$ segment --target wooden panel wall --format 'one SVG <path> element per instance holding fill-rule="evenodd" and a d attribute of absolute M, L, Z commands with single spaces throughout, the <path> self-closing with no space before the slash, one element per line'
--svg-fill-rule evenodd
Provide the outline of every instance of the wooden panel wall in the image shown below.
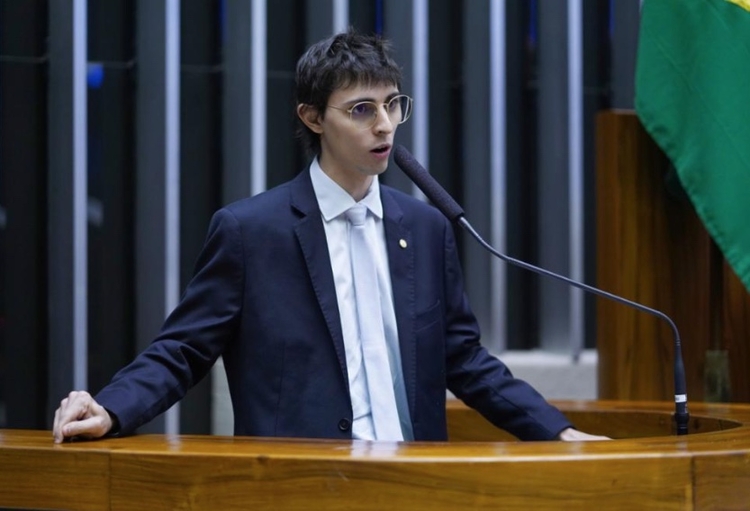
<path fill-rule="evenodd" d="M 643 128 L 634 113 L 629 111 L 607 111 L 599 114 L 597 120 L 596 202 L 597 206 L 597 287 L 662 311 L 674 320 L 681 334 L 689 399 L 701 401 L 705 399 L 750 402 L 750 296 L 724 260 L 694 211 L 692 205 L 674 181 L 670 183 L 670 163 Z M 673 399 L 673 339 L 670 329 L 659 319 L 607 300 L 597 299 L 597 346 L 599 353 L 599 397 L 603 399 Z M 719 363 L 715 363 L 709 352 L 720 352 Z"/>

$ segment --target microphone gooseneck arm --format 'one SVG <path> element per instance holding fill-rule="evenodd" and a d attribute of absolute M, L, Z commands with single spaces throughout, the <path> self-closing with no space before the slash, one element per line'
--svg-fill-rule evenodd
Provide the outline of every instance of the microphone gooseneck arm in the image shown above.
<path fill-rule="evenodd" d="M 688 433 L 689 418 L 684 364 L 682 356 L 680 335 L 674 322 L 666 314 L 635 302 L 533 265 L 502 254 L 481 238 L 466 219 L 463 209 L 448 193 L 404 147 L 399 145 L 394 149 L 394 158 L 397 164 L 422 191 L 429 200 L 451 221 L 459 224 L 468 232 L 489 252 L 509 264 L 562 281 L 570 285 L 601 297 L 629 306 L 657 317 L 667 322 L 672 331 L 674 339 L 674 361 L 675 419 L 677 435 L 684 435 Z"/>
<path fill-rule="evenodd" d="M 655 316 L 665 321 L 671 329 L 673 334 L 675 351 L 674 358 L 675 415 L 676 431 L 679 436 L 688 434 L 689 415 L 687 407 L 687 397 L 684 364 L 681 351 L 681 342 L 678 330 L 672 319 L 662 312 L 608 292 L 571 279 L 564 276 L 511 257 L 496 250 L 479 235 L 464 216 L 459 216 L 456 222 L 463 228 L 488 251 L 505 262 L 518 267 L 562 281 L 572 286 L 621 304 L 628 305 L 638 310 Z"/>

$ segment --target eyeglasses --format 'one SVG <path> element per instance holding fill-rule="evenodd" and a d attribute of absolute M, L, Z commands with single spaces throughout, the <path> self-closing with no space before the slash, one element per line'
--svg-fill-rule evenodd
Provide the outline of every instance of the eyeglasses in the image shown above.
<path fill-rule="evenodd" d="M 379 104 L 371 101 L 365 101 L 359 102 L 347 108 L 339 107 L 328 105 L 328 107 L 346 112 L 355 126 L 362 130 L 368 129 L 372 127 L 376 124 L 381 105 L 385 107 L 390 121 L 394 124 L 401 124 L 407 121 L 411 114 L 413 101 L 411 97 L 402 94 L 393 97 L 388 102 Z"/>

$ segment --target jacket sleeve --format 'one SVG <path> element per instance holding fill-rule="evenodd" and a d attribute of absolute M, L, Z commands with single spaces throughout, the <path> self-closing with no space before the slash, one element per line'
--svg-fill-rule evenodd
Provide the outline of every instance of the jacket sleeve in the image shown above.
<path fill-rule="evenodd" d="M 184 396 L 189 389 L 204 377 L 221 353 L 229 340 L 236 332 L 243 294 L 243 248 L 239 223 L 232 213 L 225 209 L 217 212 L 211 221 L 206 241 L 196 264 L 196 270 L 178 305 L 165 322 L 157 338 L 128 365 L 117 373 L 109 384 L 96 395 L 95 399 L 117 418 L 119 425 L 118 435 L 126 435 L 164 411 Z"/>
<path fill-rule="evenodd" d="M 447 387 L 454 395 L 479 412 L 497 427 L 504 429 L 522 440 L 554 440 L 560 432 L 571 425 L 565 416 L 556 408 L 551 405 L 525 381 L 515 378 L 507 367 L 480 344 L 480 332 L 476 319 L 470 309 L 463 285 L 463 279 L 452 228 L 446 220 L 444 242 L 446 313 L 446 347 Z"/>

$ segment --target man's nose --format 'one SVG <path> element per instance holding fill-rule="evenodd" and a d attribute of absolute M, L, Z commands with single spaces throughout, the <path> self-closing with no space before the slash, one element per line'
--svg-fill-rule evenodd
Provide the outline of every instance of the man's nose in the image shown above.
<path fill-rule="evenodd" d="M 377 112 L 377 116 L 376 121 L 374 125 L 374 129 L 378 132 L 389 132 L 393 131 L 395 124 L 391 118 L 387 109 L 388 105 L 383 103 L 379 108 Z"/>

